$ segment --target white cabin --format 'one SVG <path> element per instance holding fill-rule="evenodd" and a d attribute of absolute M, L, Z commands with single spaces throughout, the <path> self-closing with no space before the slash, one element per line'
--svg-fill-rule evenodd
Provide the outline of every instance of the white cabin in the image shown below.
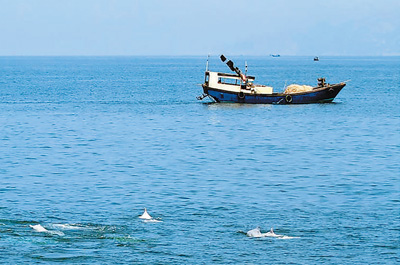
<path fill-rule="evenodd" d="M 273 88 L 268 86 L 258 85 L 253 84 L 255 78 L 251 76 L 246 76 L 246 83 L 241 79 L 239 75 L 223 73 L 206 71 L 205 76 L 205 84 L 207 87 L 226 91 L 239 93 L 239 92 L 255 94 L 273 94 Z"/>

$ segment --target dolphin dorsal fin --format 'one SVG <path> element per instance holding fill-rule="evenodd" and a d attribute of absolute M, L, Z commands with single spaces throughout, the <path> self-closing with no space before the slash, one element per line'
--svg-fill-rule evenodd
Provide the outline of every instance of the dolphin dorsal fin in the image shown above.
<path fill-rule="evenodd" d="M 153 218 L 148 214 L 146 207 L 145 209 L 144 207 L 144 213 L 140 216 L 138 217 L 142 219 L 147 219 L 148 220 Z"/>

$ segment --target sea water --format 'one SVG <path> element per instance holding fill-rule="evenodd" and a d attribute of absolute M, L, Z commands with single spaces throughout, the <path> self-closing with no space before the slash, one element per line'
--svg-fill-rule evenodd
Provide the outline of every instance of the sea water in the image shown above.
<path fill-rule="evenodd" d="M 278 92 L 291 83 L 316 85 L 318 77 L 325 77 L 327 82 L 334 83 L 350 80 L 333 103 L 300 105 L 259 105 L 221 104 L 195 100 L 202 92 L 206 57 L 0 57 L 0 262 L 13 264 L 36 263 L 115 264 L 269 264 L 280 263 L 303 264 L 392 264 L 400 261 L 400 57 L 322 57 L 315 63 L 311 57 L 282 57 L 278 58 L 266 57 L 233 57 L 237 66 L 244 69 L 245 60 L 249 66 L 248 74 L 256 76 L 256 83 L 272 86 Z M 275 233 L 286 237 L 248 237 L 245 233 L 258 227 L 265 234 L 273 228 Z M 215 56 L 210 59 L 209 70 L 229 72 L 229 68 Z M 148 222 L 139 218 L 145 207 L 156 222 Z"/>

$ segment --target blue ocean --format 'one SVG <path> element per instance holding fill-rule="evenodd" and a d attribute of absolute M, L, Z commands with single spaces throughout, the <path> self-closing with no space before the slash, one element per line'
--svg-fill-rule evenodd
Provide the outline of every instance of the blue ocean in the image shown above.
<path fill-rule="evenodd" d="M 249 74 L 256 77 L 255 83 L 273 86 L 275 91 L 283 91 L 285 86 L 294 83 L 316 86 L 318 77 L 325 77 L 328 83 L 349 82 L 332 103 L 297 105 L 254 105 L 213 103 L 209 100 L 198 101 L 195 97 L 201 95 L 207 56 L 199 57 L 0 57 L 0 262 L 8 264 L 278 264 L 394 264 L 400 261 L 400 57 L 320 57 L 320 62 L 314 62 L 312 57 L 231 57 L 238 67 L 243 68 L 247 60 Z M 215 56 L 211 56 L 209 70 L 229 72 L 229 68 Z M 258 228 L 262 237 L 250 237 L 247 232 Z M 138 218 L 146 209 L 152 220 Z"/>

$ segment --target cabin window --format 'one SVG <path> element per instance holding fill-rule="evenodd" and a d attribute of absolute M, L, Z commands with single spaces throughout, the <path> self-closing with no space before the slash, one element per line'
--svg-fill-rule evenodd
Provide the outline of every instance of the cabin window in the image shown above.
<path fill-rule="evenodd" d="M 218 80 L 218 83 L 226 84 L 237 85 L 241 82 L 237 79 L 227 78 L 221 78 L 221 76 Z"/>
<path fill-rule="evenodd" d="M 210 73 L 206 72 L 205 77 L 205 83 L 209 84 L 208 83 L 209 81 L 209 74 Z"/>

